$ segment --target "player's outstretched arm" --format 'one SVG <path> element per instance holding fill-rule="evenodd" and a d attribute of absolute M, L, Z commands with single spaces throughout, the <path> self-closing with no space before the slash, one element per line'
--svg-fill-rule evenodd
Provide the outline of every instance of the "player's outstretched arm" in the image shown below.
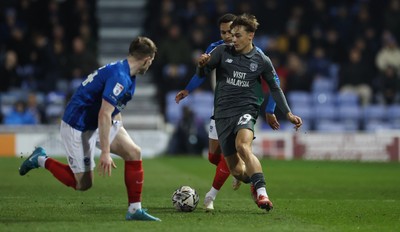
<path fill-rule="evenodd" d="M 280 127 L 280 125 L 274 113 L 275 112 L 276 104 L 276 103 L 273 97 L 270 96 L 268 99 L 267 105 L 265 110 L 267 123 L 268 123 L 270 127 L 274 130 L 278 130 Z M 279 85 L 280 87 L 280 82 L 279 78 L 277 74 L 275 74 L 275 78 L 274 78 L 278 86 Z"/>
<path fill-rule="evenodd" d="M 185 89 L 178 92 L 175 98 L 176 103 L 179 104 L 180 101 L 189 95 L 192 91 L 196 89 L 204 82 L 205 78 L 203 77 L 201 77 L 196 74 L 194 74 L 190 81 L 185 88 Z"/>

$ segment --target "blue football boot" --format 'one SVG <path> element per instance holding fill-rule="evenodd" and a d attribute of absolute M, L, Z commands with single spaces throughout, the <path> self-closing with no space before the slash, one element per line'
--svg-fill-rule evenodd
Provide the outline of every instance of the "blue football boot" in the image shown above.
<path fill-rule="evenodd" d="M 41 147 L 37 147 L 33 152 L 21 165 L 19 169 L 19 172 L 21 176 L 25 175 L 26 174 L 32 169 L 38 168 L 39 167 L 38 158 L 40 156 L 46 157 L 46 153 L 44 149 Z"/>
<path fill-rule="evenodd" d="M 134 212 L 136 213 L 130 213 L 129 210 L 126 214 L 126 220 L 133 220 L 150 221 L 161 221 L 160 219 L 155 217 L 151 215 L 146 212 L 146 209 L 138 209 Z"/>

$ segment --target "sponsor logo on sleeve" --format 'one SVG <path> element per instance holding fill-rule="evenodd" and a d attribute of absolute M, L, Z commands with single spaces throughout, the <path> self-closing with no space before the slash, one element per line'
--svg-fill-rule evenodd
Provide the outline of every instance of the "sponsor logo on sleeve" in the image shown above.
<path fill-rule="evenodd" d="M 119 84 L 121 83 L 116 83 L 115 87 L 114 85 L 113 93 L 116 97 L 117 96 L 122 92 L 124 88 L 123 85 Z"/>

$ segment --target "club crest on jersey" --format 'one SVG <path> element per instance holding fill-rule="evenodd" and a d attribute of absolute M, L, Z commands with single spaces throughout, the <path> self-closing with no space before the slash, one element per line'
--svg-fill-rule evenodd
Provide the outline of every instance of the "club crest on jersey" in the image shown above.
<path fill-rule="evenodd" d="M 123 90 L 124 89 L 123 85 L 119 84 L 121 83 L 116 83 L 116 84 L 113 90 L 113 94 L 116 96 L 118 96 Z"/>
<path fill-rule="evenodd" d="M 251 63 L 250 66 L 250 70 L 253 72 L 257 70 L 258 66 L 259 65 L 255 63 Z"/>

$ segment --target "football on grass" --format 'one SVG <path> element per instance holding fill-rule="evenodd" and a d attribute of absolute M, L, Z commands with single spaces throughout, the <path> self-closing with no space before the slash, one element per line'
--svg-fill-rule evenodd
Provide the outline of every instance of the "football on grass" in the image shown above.
<path fill-rule="evenodd" d="M 172 195 L 172 201 L 173 205 L 178 211 L 187 212 L 191 212 L 195 210 L 198 204 L 199 200 L 199 196 L 196 191 L 196 190 L 188 186 L 182 186 L 177 189 L 176 189 Z"/>

